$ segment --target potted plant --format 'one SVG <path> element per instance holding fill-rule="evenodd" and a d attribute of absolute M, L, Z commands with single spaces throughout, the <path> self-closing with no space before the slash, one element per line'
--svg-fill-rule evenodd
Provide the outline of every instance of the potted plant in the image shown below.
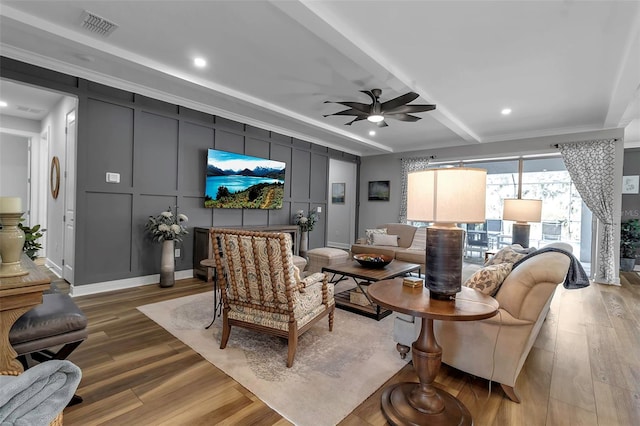
<path fill-rule="evenodd" d="M 635 266 L 637 248 L 640 247 L 640 220 L 636 219 L 632 219 L 622 223 L 621 222 L 620 244 L 620 269 L 623 271 L 632 271 Z"/>
<path fill-rule="evenodd" d="M 31 260 L 34 260 L 38 257 L 37 253 L 42 249 L 42 245 L 37 240 L 41 238 L 46 230 L 40 228 L 42 227 L 38 224 L 32 227 L 26 226 L 19 222 L 18 227 L 25 233 L 25 242 L 23 248 L 23 250 Z M 22 217 L 21 222 L 25 219 Z"/>

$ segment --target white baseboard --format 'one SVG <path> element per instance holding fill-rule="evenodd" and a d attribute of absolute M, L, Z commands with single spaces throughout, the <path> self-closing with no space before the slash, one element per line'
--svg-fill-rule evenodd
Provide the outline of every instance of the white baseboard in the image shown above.
<path fill-rule="evenodd" d="M 53 262 L 48 258 L 45 261 L 45 266 L 50 269 L 53 273 L 59 277 L 62 277 L 62 267 Z"/>
<path fill-rule="evenodd" d="M 138 277 L 83 285 L 74 285 L 70 286 L 70 295 L 73 297 L 96 294 L 106 292 L 138 287 L 158 283 L 160 278 L 159 274 Z M 185 279 L 193 277 L 193 271 L 191 268 L 190 270 L 175 271 L 175 279 Z"/>

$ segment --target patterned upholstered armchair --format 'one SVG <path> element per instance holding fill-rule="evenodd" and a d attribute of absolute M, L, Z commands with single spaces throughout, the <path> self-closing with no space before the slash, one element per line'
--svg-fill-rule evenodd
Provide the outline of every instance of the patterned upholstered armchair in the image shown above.
<path fill-rule="evenodd" d="M 223 305 L 223 328 L 220 348 L 225 349 L 230 336 L 231 326 L 239 326 L 258 331 L 273 334 L 288 339 L 287 368 L 292 366 L 297 347 L 298 337 L 324 316 L 328 315 L 330 332 L 333 327 L 334 307 L 333 286 L 328 284 L 326 276 L 322 273 L 315 273 L 301 280 L 298 268 L 293 265 L 292 243 L 291 235 L 287 233 L 274 233 L 212 228 L 210 232 L 214 250 L 218 284 L 221 290 Z"/>

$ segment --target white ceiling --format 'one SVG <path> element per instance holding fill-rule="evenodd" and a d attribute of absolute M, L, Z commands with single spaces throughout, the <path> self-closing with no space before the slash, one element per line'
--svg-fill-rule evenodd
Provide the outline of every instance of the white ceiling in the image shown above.
<path fill-rule="evenodd" d="M 2 55 L 179 104 L 360 155 L 369 155 L 627 127 L 630 139 L 640 140 L 640 1 L 347 1 L 0 1 L 0 51 Z M 344 116 L 322 117 L 345 108 L 325 101 L 371 102 L 360 90 L 382 89 L 381 102 L 413 90 L 421 96 L 413 103 L 436 103 L 436 111 L 415 114 L 423 118 L 415 123 L 387 120 L 389 127 L 379 128 L 364 120 L 345 127 L 351 118 Z M 101 37 L 79 26 L 84 9 L 119 25 L 109 37 Z M 201 70 L 192 66 L 194 56 L 206 57 L 209 66 Z M 0 98 L 10 95 L 4 83 L 0 87 Z M 499 113 L 505 106 L 514 110 L 508 117 Z"/>

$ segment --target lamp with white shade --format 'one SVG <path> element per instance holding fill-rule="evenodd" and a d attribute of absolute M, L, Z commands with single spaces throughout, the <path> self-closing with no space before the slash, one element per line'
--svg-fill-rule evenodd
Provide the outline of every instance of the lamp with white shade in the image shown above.
<path fill-rule="evenodd" d="M 407 219 L 413 221 L 431 222 L 433 224 L 427 228 L 427 238 L 425 270 L 425 285 L 430 291 L 430 297 L 438 299 L 452 299 L 461 289 L 465 231 L 457 226 L 458 223 L 480 223 L 485 221 L 486 191 L 486 170 L 474 168 L 441 168 L 409 173 L 407 183 Z"/>
<path fill-rule="evenodd" d="M 530 199 L 504 199 L 503 220 L 516 221 L 512 229 L 512 244 L 518 244 L 525 248 L 529 247 L 530 224 L 527 222 L 540 222 L 541 218 L 542 200 Z"/>

